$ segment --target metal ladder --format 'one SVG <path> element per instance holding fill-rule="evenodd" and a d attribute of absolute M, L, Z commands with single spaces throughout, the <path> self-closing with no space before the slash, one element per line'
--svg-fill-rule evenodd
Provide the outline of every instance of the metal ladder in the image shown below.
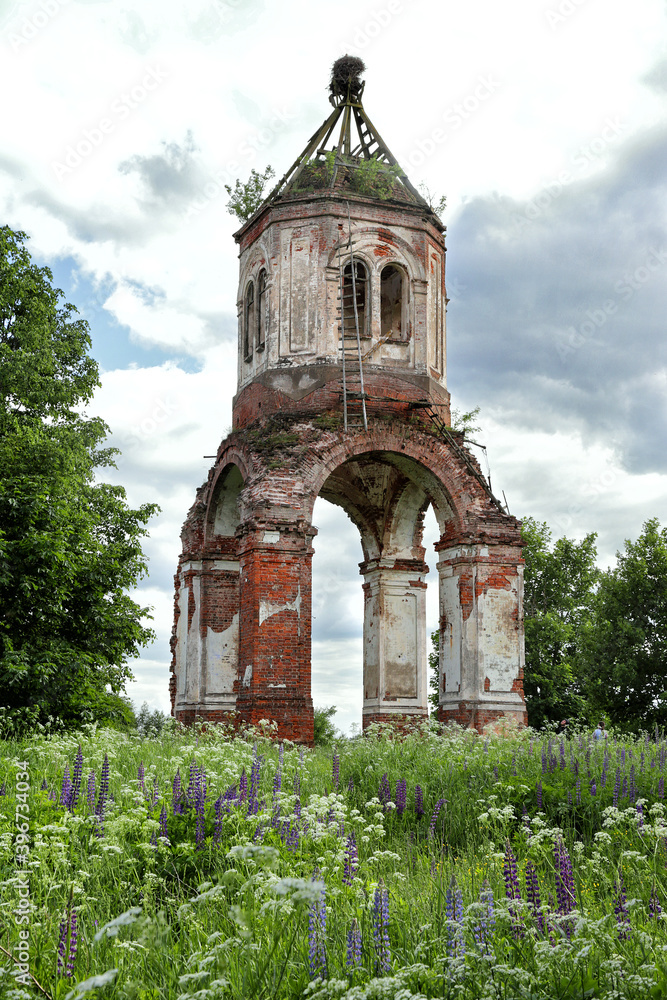
<path fill-rule="evenodd" d="M 363 426 L 364 430 L 368 428 L 363 369 L 357 292 L 361 281 L 366 281 L 361 276 L 363 269 L 357 274 L 356 262 L 354 257 L 349 208 L 348 204 L 348 239 L 346 248 L 340 247 L 338 253 L 339 275 L 339 315 L 340 345 L 342 369 L 344 431 L 348 430 L 350 426 Z M 344 269 L 350 264 L 350 281 L 346 289 L 344 277 Z M 361 417 L 360 423 L 350 424 L 350 416 Z M 364 297 L 365 309 L 369 306 L 364 288 Z"/>

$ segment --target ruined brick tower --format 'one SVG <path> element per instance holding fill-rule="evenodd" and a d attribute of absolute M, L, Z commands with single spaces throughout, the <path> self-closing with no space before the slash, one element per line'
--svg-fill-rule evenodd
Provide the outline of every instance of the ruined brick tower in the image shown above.
<path fill-rule="evenodd" d="M 314 501 L 319 495 L 343 508 L 360 531 L 364 560 L 360 565 L 365 613 L 363 645 L 363 722 L 427 715 L 427 665 L 423 515 L 432 504 L 442 536 L 437 544 L 440 597 L 440 719 L 479 727 L 503 715 L 525 722 L 523 691 L 522 571 L 520 525 L 498 502 L 459 433 L 451 430 L 446 376 L 444 227 L 403 173 L 363 110 L 360 61 L 346 56 L 335 64 L 330 89 L 333 112 L 259 209 L 234 236 L 240 245 L 238 390 L 233 403 L 233 425 L 185 521 L 176 585 L 171 692 L 173 712 L 179 720 L 239 718 L 248 721 L 275 720 L 282 737 L 312 742 L 311 655 L 311 572 Z"/>

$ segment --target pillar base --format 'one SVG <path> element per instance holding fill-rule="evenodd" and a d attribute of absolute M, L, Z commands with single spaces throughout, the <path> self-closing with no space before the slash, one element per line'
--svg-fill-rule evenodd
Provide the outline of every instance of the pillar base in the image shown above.
<path fill-rule="evenodd" d="M 440 705 L 438 712 L 438 720 L 444 725 L 455 723 L 464 728 L 474 729 L 481 734 L 485 727 L 495 724 L 502 725 L 503 723 L 512 725 L 527 726 L 527 713 L 523 704 L 494 705 L 478 701 L 462 701 L 457 704 L 453 704 L 446 706 Z"/>

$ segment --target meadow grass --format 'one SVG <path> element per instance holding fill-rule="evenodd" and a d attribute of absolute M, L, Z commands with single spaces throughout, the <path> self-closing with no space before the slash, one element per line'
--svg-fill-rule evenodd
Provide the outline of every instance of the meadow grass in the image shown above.
<path fill-rule="evenodd" d="M 667 997 L 667 934 L 662 910 L 666 900 L 667 824 L 663 802 L 667 743 L 657 738 L 592 740 L 586 733 L 564 739 L 527 730 L 483 737 L 453 727 L 440 731 L 425 724 L 403 737 L 383 726 L 327 749 L 309 750 L 272 739 L 269 725 L 238 736 L 220 726 L 172 728 L 155 738 L 139 738 L 93 727 L 64 735 L 36 734 L 27 740 L 0 743 L 0 997 L 8 998 L 222 998 L 471 998 Z"/>

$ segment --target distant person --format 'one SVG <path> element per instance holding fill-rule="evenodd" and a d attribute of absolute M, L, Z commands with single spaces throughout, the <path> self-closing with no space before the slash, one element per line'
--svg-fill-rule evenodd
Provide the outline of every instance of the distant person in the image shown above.
<path fill-rule="evenodd" d="M 600 722 L 595 730 L 592 737 L 596 740 L 606 739 L 606 733 L 604 727 L 604 722 Z"/>
<path fill-rule="evenodd" d="M 558 730 L 559 735 L 565 735 L 568 725 L 568 721 L 565 719 L 559 723 Z"/>

